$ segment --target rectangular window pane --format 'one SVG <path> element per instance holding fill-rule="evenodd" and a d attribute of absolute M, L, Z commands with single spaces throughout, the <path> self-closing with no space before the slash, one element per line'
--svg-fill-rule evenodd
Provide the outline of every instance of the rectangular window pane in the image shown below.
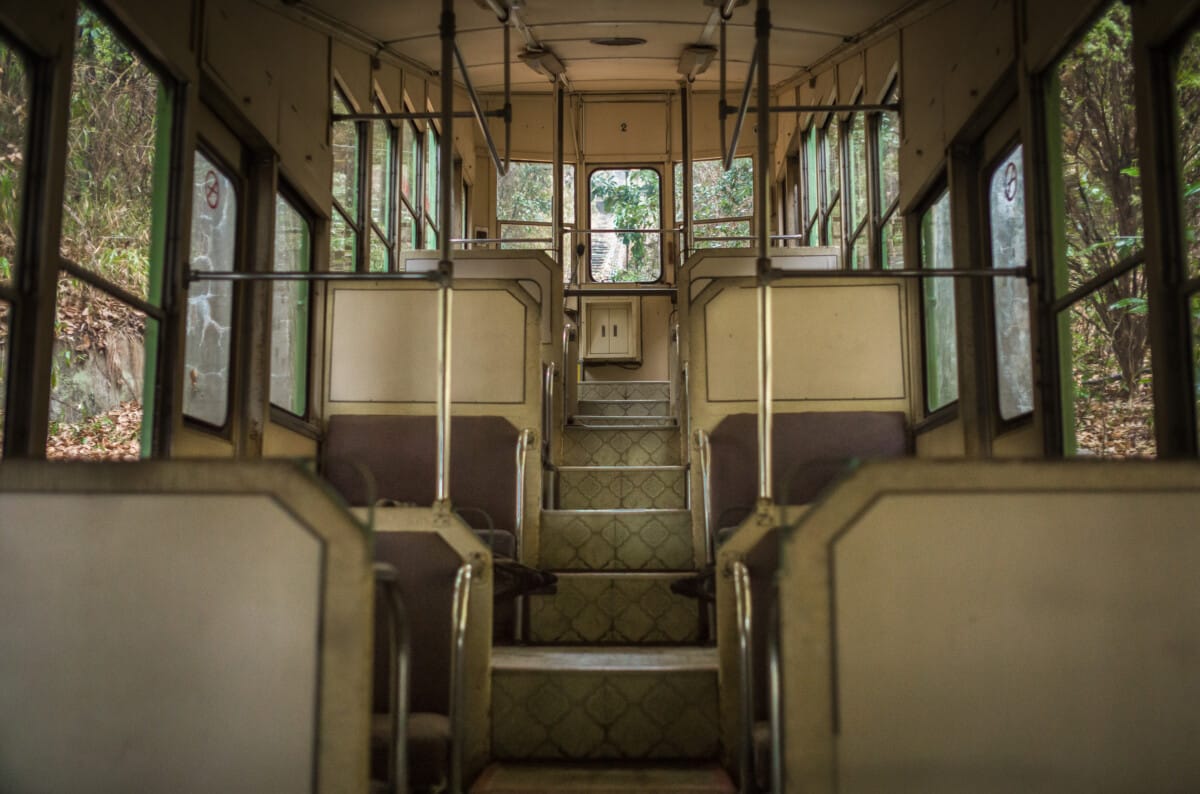
<path fill-rule="evenodd" d="M 4 439 L 4 428 L 7 393 L 8 389 L 8 349 L 10 306 L 5 301 L 0 301 L 0 459 L 3 459 Z"/>
<path fill-rule="evenodd" d="M 29 82 L 23 57 L 0 41 L 0 283 L 8 282 L 13 278 L 16 266 L 23 201 L 23 177 L 27 146 L 30 97 Z"/>
<path fill-rule="evenodd" d="M 866 133 L 864 120 L 861 114 L 855 114 L 850 121 L 851 128 L 849 134 L 850 160 L 849 164 L 850 172 L 849 186 L 852 192 L 850 205 L 853 211 L 850 221 L 851 228 L 857 228 L 866 216 L 868 211 L 867 160 Z"/>
<path fill-rule="evenodd" d="M 826 244 L 835 247 L 840 248 L 842 240 L 842 220 L 841 215 L 842 209 L 840 197 L 834 201 L 828 218 L 826 224 L 826 230 L 825 234 L 827 242 Z"/>
<path fill-rule="evenodd" d="M 427 221 L 435 226 L 439 224 L 440 205 L 439 200 L 440 143 L 437 135 L 431 124 L 427 129 L 425 139 L 425 153 L 424 208 Z"/>
<path fill-rule="evenodd" d="M 851 269 L 870 269 L 870 263 L 869 241 L 865 229 L 855 240 L 851 253 L 852 260 L 851 265 Z"/>
<path fill-rule="evenodd" d="M 420 136 L 415 126 L 411 121 L 402 125 L 402 135 L 401 192 L 411 205 L 415 204 L 415 189 L 418 184 L 418 176 L 417 171 L 420 161 Z"/>
<path fill-rule="evenodd" d="M 1198 434 L 1200 431 L 1200 295 L 1193 295 L 1190 300 L 1191 322 L 1191 344 L 1193 368 L 1193 377 L 1192 388 L 1195 401 L 1195 410 L 1197 421 Z"/>
<path fill-rule="evenodd" d="M 511 223 L 501 223 L 500 230 L 501 239 L 506 240 L 501 245 L 501 249 L 512 250 L 520 249 L 537 250 L 544 250 L 553 247 L 549 241 L 552 229 L 547 225 L 542 225 Z M 528 240 L 531 242 L 518 242 L 523 240 Z"/>
<path fill-rule="evenodd" d="M 330 236 L 331 240 L 331 248 L 329 270 L 337 272 L 353 272 L 356 268 L 356 258 L 357 234 L 338 208 L 334 207 L 332 215 Z"/>
<path fill-rule="evenodd" d="M 813 238 L 809 240 L 809 245 L 819 245 L 819 240 L 815 233 L 819 226 L 818 221 L 821 211 L 819 183 L 818 150 L 818 134 L 815 127 L 810 127 L 806 137 L 805 155 L 806 159 L 806 203 L 807 221 L 806 226 L 814 230 Z"/>
<path fill-rule="evenodd" d="M 882 211 L 888 210 L 899 197 L 899 122 L 898 115 L 893 113 L 881 113 L 879 117 L 878 140 L 878 156 L 880 172 L 879 191 L 879 203 Z M 894 90 L 885 101 L 889 103 L 898 100 Z"/>
<path fill-rule="evenodd" d="M 61 246 L 62 256 L 147 300 L 157 303 L 168 183 L 170 126 L 170 98 L 164 84 L 100 17 L 84 6 L 77 17 Z"/>
<path fill-rule="evenodd" d="M 308 282 L 274 282 L 272 290 L 272 309 L 270 387 L 270 400 L 272 404 L 299 416 L 306 415 L 308 390 L 309 292 Z M 277 196 L 275 223 L 275 270 L 283 272 L 294 271 L 309 271 L 311 267 L 311 231 L 305 218 L 283 196 Z"/>
<path fill-rule="evenodd" d="M 393 162 L 395 149 L 394 128 L 387 121 L 374 121 L 372 125 L 371 182 L 371 219 L 385 234 L 389 244 L 393 233 L 391 209 L 393 205 Z M 383 112 L 383 108 L 375 105 L 376 112 Z"/>
<path fill-rule="evenodd" d="M 1056 118 L 1052 142 L 1062 162 L 1050 168 L 1051 173 L 1062 174 L 1062 183 L 1054 188 L 1061 191 L 1061 238 L 1059 254 L 1058 296 L 1074 289 L 1142 248 L 1143 225 L 1140 186 L 1130 10 L 1124 3 L 1115 3 L 1054 70 L 1051 116 Z"/>
<path fill-rule="evenodd" d="M 360 140 L 358 122 L 339 121 L 332 124 L 333 185 L 332 190 L 333 198 L 350 218 L 356 219 L 358 214 Z M 340 114 L 347 114 L 351 112 L 349 105 L 339 90 L 335 89 L 333 93 L 333 112 Z"/>
<path fill-rule="evenodd" d="M 752 245 L 749 240 L 710 240 L 706 238 L 717 238 L 734 237 L 749 238 L 751 234 L 751 221 L 734 221 L 723 223 L 697 223 L 694 228 L 695 249 L 722 248 L 744 248 Z"/>
<path fill-rule="evenodd" d="M 840 173 L 841 165 L 840 140 L 840 123 L 836 115 L 832 113 L 825 129 L 824 144 L 825 194 L 827 203 L 831 204 L 834 199 L 840 194 L 841 186 L 841 177 Z"/>
<path fill-rule="evenodd" d="M 923 278 L 923 310 L 925 345 L 926 407 L 931 413 L 957 400 L 958 396 L 958 370 L 954 279 L 948 278 Z M 921 225 L 921 268 L 926 269 L 949 269 L 953 268 L 949 194 L 945 193 L 923 214 Z"/>
<path fill-rule="evenodd" d="M 403 251 L 409 251 L 414 249 L 417 236 L 417 228 L 416 221 L 412 212 L 406 204 L 402 202 L 400 214 L 400 249 Z"/>
<path fill-rule="evenodd" d="M 146 315 L 101 291 L 74 279 L 60 276 L 57 291 L 56 332 L 52 362 L 49 430 L 46 455 L 52 459 L 113 460 L 136 460 L 142 452 L 143 395 L 154 388 L 152 382 L 147 388 L 147 355 L 148 323 Z"/>
<path fill-rule="evenodd" d="M 228 410 L 232 332 L 233 284 L 227 281 L 195 281 L 188 286 L 186 343 L 183 394 L 183 410 L 185 415 L 219 427 L 225 426 Z M 236 267 L 236 244 L 238 228 L 238 199 L 234 184 L 207 156 L 197 150 L 194 162 L 191 237 L 191 268 L 198 271 L 233 271 Z"/>
<path fill-rule="evenodd" d="M 593 230 L 613 229 L 628 230 L 611 233 L 595 233 L 591 235 L 590 265 L 592 280 L 600 282 L 648 282 L 657 280 L 661 274 L 661 234 L 656 232 L 642 233 L 635 230 L 661 228 L 661 178 L 654 169 L 636 169 L 601 169 L 592 173 L 589 185 L 590 225 Z"/>
<path fill-rule="evenodd" d="M 998 398 L 1000 416 L 1006 420 L 1033 411 L 1032 357 L 1028 284 L 1024 278 L 997 278 L 993 283 L 994 332 L 996 341 Z M 1026 246 L 1022 148 L 1019 144 L 993 171 L 989 192 L 989 212 L 991 243 L 991 265 L 996 268 L 1015 268 L 1024 266 L 1026 259 Z"/>
<path fill-rule="evenodd" d="M 1188 274 L 1192 277 L 1200 276 L 1200 31 L 1190 37 L 1180 52 L 1175 71 L 1176 125 L 1177 156 L 1180 167 L 1182 206 Z"/>
<path fill-rule="evenodd" d="M 1108 458 L 1151 457 L 1155 455 L 1153 420 L 1153 388 L 1146 338 L 1148 334 L 1145 268 L 1141 266 L 1076 302 L 1059 316 L 1060 349 L 1070 357 L 1064 368 L 1065 449 L 1067 453 Z"/>
<path fill-rule="evenodd" d="M 430 223 L 426 222 L 424 228 L 425 235 L 424 248 L 428 250 L 435 250 L 439 248 L 438 232 Z"/>
<path fill-rule="evenodd" d="M 885 223 L 881 231 L 882 241 L 882 254 L 883 260 L 881 264 L 884 269 L 904 269 L 904 229 L 903 216 L 896 210 Z"/>
<path fill-rule="evenodd" d="M 369 267 L 369 272 L 387 272 L 389 268 L 390 253 L 386 241 L 379 236 L 378 231 L 373 228 L 373 232 L 370 236 Z"/>
<path fill-rule="evenodd" d="M 693 162 L 693 219 L 697 221 L 725 218 L 732 218 L 752 215 L 754 210 L 754 182 L 753 159 L 749 157 L 737 157 L 729 171 L 725 171 L 723 162 L 719 160 L 702 160 Z"/>

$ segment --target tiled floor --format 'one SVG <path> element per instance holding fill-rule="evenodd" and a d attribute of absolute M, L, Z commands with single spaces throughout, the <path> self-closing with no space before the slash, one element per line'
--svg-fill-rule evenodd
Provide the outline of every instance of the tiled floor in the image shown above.
<path fill-rule="evenodd" d="M 668 511 L 620 510 L 616 511 L 588 510 L 584 511 L 545 511 L 542 515 L 542 530 L 540 536 L 540 563 L 543 567 L 558 571 L 593 570 L 645 570 L 678 571 L 691 569 L 695 565 L 691 528 L 691 512 L 686 510 Z"/>
<path fill-rule="evenodd" d="M 472 794 L 734 794 L 736 788 L 723 770 L 716 764 L 682 765 L 651 765 L 614 767 L 610 764 L 581 765 L 577 764 L 496 764 L 486 769 L 471 789 Z"/>
<path fill-rule="evenodd" d="M 676 595 L 670 591 L 670 585 L 679 575 L 623 573 L 559 574 L 556 595 L 529 596 L 529 641 L 537 643 L 593 643 L 620 644 L 697 642 L 700 638 L 700 610 L 697 600 Z"/>

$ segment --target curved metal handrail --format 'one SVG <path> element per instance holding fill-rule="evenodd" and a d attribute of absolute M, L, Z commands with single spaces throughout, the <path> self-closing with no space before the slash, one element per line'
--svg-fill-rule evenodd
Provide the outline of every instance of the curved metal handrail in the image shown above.
<path fill-rule="evenodd" d="M 771 766 L 771 794 L 783 794 L 782 679 L 779 628 L 779 607 L 777 597 L 772 602 L 767 636 L 769 667 L 768 671 Z"/>
<path fill-rule="evenodd" d="M 738 639 L 740 710 L 741 717 L 739 751 L 739 768 L 740 790 L 743 794 L 750 794 L 754 791 L 753 748 L 754 704 L 752 645 L 752 603 L 749 570 L 743 562 L 737 561 L 730 564 L 735 592 L 737 633 Z"/>
<path fill-rule="evenodd" d="M 450 694 L 450 708 L 451 738 L 449 772 L 449 791 L 453 794 L 463 794 L 466 708 L 466 636 L 470 603 L 470 592 L 474 572 L 472 563 L 468 562 L 460 566 L 456 575 L 453 596 Z"/>
<path fill-rule="evenodd" d="M 557 371 L 557 362 L 549 362 L 544 366 L 543 389 L 543 428 L 542 459 L 544 463 L 550 463 L 550 441 L 553 430 L 553 418 L 554 414 L 553 405 L 555 390 L 555 378 Z"/>
<path fill-rule="evenodd" d="M 700 464 L 706 561 L 711 565 L 715 560 L 715 527 L 713 526 L 711 484 L 711 453 L 710 440 L 706 431 L 698 428 L 695 432 L 695 441 Z"/>
<path fill-rule="evenodd" d="M 536 432 L 529 428 L 525 428 L 519 433 L 516 445 L 515 524 L 514 528 L 515 540 L 514 559 L 521 560 L 522 539 L 525 516 L 524 502 L 525 494 L 526 459 L 529 448 L 536 442 Z"/>
<path fill-rule="evenodd" d="M 393 742 L 388 761 L 388 791 L 394 794 L 404 794 L 408 791 L 407 730 L 409 675 L 411 652 L 411 640 L 406 612 L 398 587 L 398 573 L 391 564 L 376 562 L 373 567 L 376 584 L 382 587 L 391 615 L 392 630 L 389 643 L 389 675 L 393 688 L 390 715 L 390 732 Z"/>

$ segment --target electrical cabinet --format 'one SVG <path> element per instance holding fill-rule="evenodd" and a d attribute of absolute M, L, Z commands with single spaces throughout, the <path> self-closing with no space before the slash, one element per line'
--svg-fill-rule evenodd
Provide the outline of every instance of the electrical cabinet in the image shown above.
<path fill-rule="evenodd" d="M 583 336 L 585 343 L 583 358 L 587 361 L 640 361 L 640 299 L 636 297 L 583 298 Z"/>

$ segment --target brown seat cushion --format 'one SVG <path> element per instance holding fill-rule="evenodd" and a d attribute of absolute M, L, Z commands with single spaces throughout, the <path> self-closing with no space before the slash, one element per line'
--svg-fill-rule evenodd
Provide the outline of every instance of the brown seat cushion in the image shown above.
<path fill-rule="evenodd" d="M 407 723 L 407 735 L 409 786 L 415 792 L 440 790 L 446 783 L 448 777 L 451 734 L 450 720 L 445 714 L 427 713 L 411 713 Z"/>

